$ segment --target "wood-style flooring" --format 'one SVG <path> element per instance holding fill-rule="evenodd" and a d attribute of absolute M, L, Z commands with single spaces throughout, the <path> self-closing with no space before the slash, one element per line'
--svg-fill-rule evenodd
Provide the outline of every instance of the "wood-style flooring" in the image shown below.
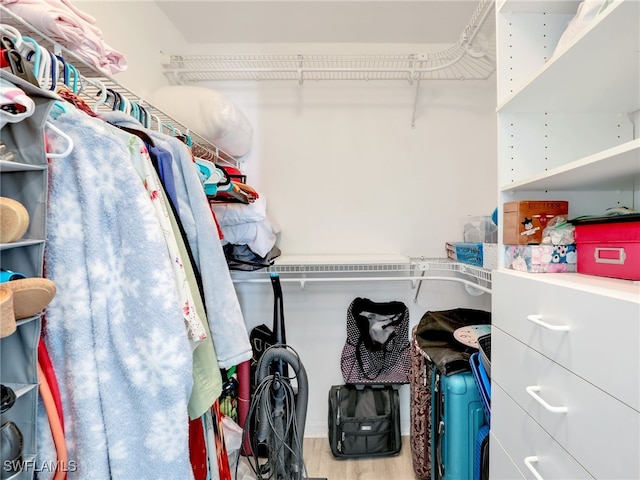
<path fill-rule="evenodd" d="M 329 480 L 416 480 L 413 470 L 411 450 L 408 436 L 404 436 L 400 454 L 395 456 L 365 459 L 337 459 L 332 455 L 327 438 L 304 438 L 304 459 L 309 477 L 316 479 L 321 478 Z"/>

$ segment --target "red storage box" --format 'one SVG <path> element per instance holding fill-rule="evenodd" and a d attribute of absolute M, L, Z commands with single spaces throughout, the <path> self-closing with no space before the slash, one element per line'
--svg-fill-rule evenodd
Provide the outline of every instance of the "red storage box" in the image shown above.
<path fill-rule="evenodd" d="M 576 228 L 575 236 L 578 254 L 577 261 L 577 269 L 579 273 L 633 280 L 640 280 L 640 214 L 628 214 L 615 217 L 607 217 L 593 218 L 573 221 Z"/>

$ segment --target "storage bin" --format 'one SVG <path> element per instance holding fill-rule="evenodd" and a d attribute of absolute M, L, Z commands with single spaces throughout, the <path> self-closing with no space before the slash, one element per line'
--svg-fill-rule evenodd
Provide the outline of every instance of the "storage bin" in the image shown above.
<path fill-rule="evenodd" d="M 483 265 L 483 243 L 447 242 L 445 245 L 448 257 L 459 262 L 482 267 Z"/>
<path fill-rule="evenodd" d="M 579 253 L 577 263 L 577 272 L 586 274 L 632 280 L 640 280 L 640 214 L 629 214 L 616 217 L 604 217 L 573 221 L 576 227 L 575 235 Z"/>
<path fill-rule="evenodd" d="M 445 247 L 448 258 L 459 262 L 490 269 L 498 269 L 498 244 L 494 243 L 478 243 L 456 242 L 446 242 Z"/>
<path fill-rule="evenodd" d="M 576 252 L 576 245 L 548 245 L 504 245 L 504 260 L 505 267 L 510 269 L 535 273 L 552 273 L 575 272 L 577 255 Z"/>
<path fill-rule="evenodd" d="M 503 205 L 503 243 L 506 245 L 518 245 L 539 244 L 542 240 L 542 234 L 547 222 L 557 215 L 568 215 L 568 202 L 560 200 L 543 200 L 541 201 L 522 201 L 508 202 Z"/>

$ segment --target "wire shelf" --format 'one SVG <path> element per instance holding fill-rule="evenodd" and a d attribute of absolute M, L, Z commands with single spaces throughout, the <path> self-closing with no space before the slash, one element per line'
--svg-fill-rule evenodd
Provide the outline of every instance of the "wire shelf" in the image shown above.
<path fill-rule="evenodd" d="M 271 54 L 169 55 L 169 61 L 164 66 L 164 73 L 173 83 L 182 84 L 209 81 L 257 81 L 284 80 L 297 81 L 300 85 L 309 80 L 403 80 L 411 84 L 417 80 L 446 80 L 487 79 L 495 70 L 496 58 L 495 18 L 493 14 L 494 0 L 481 0 L 467 25 L 454 45 L 442 51 L 433 53 L 336 55 L 318 54 Z"/>
<path fill-rule="evenodd" d="M 28 36 L 34 40 L 42 47 L 54 54 L 61 56 L 77 70 L 79 75 L 78 90 L 76 94 L 90 106 L 94 106 L 101 95 L 103 88 L 110 89 L 117 92 L 126 98 L 144 107 L 155 122 L 152 127 L 169 135 L 188 134 L 194 142 L 194 154 L 207 160 L 218 161 L 237 167 L 241 164 L 236 158 L 188 127 L 156 107 L 108 75 L 87 63 L 57 41 L 40 31 L 34 26 L 24 19 L 0 4 L 0 24 L 15 28 L 23 36 Z M 97 113 L 112 111 L 112 105 L 107 102 L 97 107 Z"/>
<path fill-rule="evenodd" d="M 283 275 L 282 281 L 300 282 L 303 287 L 308 282 L 376 281 L 410 281 L 414 286 L 428 280 L 451 281 L 458 281 L 471 288 L 476 288 L 483 292 L 490 292 L 491 278 L 491 270 L 458 262 L 447 258 L 408 257 L 387 259 L 383 256 L 378 259 L 374 256 L 357 259 L 345 256 L 344 261 L 336 258 L 310 257 L 285 257 L 276 258 L 274 265 L 267 268 L 250 272 L 242 271 L 232 271 L 232 280 L 237 283 L 270 281 L 267 277 L 273 274 Z"/>

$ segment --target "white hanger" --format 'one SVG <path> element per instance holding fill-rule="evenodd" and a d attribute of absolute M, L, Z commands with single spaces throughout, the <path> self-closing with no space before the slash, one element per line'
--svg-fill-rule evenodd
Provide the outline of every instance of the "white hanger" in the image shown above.
<path fill-rule="evenodd" d="M 73 140 L 65 133 L 49 121 L 45 121 L 45 125 L 52 130 L 58 135 L 62 137 L 67 143 L 67 148 L 63 152 L 59 153 L 48 153 L 45 155 L 49 158 L 57 159 L 66 157 L 70 154 L 74 147 Z"/>
<path fill-rule="evenodd" d="M 89 80 L 93 85 L 98 87 L 100 90 L 100 96 L 94 105 L 93 104 L 92 110 L 97 113 L 98 111 L 98 107 L 106 103 L 107 97 L 107 90 L 104 84 L 100 80 L 94 79 Z"/>
<path fill-rule="evenodd" d="M 15 28 L 9 25 L 4 24 L 0 24 L 0 33 L 8 34 L 12 41 L 16 50 L 20 51 L 23 41 L 22 36 L 19 31 Z"/>

